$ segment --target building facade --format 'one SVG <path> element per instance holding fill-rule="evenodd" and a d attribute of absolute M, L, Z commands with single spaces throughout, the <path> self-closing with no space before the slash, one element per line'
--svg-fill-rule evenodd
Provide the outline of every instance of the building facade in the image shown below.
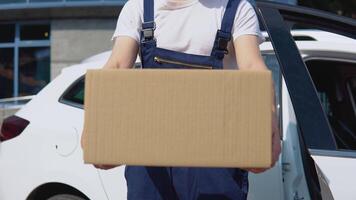
<path fill-rule="evenodd" d="M 70 65 L 78 63 L 83 59 L 89 56 L 105 51 L 110 50 L 112 46 L 110 39 L 116 26 L 116 20 L 124 1 L 100 0 L 90 0 L 86 1 L 80 0 L 6 0 L 0 2 L 0 99 L 7 98 L 34 95 L 60 73 L 61 69 Z"/>

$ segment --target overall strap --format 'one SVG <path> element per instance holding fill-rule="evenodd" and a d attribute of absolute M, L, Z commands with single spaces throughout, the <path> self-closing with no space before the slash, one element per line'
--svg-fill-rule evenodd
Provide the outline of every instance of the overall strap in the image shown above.
<path fill-rule="evenodd" d="M 238 6 L 240 2 L 240 0 L 229 0 L 227 5 L 222 21 L 221 28 L 220 30 L 226 33 L 231 33 L 232 28 L 234 21 Z"/>
<path fill-rule="evenodd" d="M 144 41 L 153 40 L 154 38 L 155 23 L 154 20 L 154 0 L 144 0 L 143 22 L 142 25 L 141 36 L 141 40 Z"/>
<path fill-rule="evenodd" d="M 216 37 L 214 42 L 214 46 L 211 55 L 221 60 L 225 57 L 223 56 L 228 53 L 227 49 L 228 43 L 231 39 L 231 33 L 232 27 L 234 23 L 235 17 L 240 0 L 229 0 L 226 7 L 224 15 L 222 21 L 220 30 L 217 31 Z"/>

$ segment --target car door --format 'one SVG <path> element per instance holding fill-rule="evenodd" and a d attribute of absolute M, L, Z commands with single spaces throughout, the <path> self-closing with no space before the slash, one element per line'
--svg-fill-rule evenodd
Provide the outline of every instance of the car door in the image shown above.
<path fill-rule="evenodd" d="M 336 150 L 332 149 L 328 150 L 314 148 L 309 150 L 313 157 L 327 177 L 330 184 L 330 187 L 333 192 L 336 199 L 343 199 L 347 200 L 356 199 L 356 191 L 351 189 L 352 182 L 356 179 L 356 174 L 355 170 L 356 164 L 356 105 L 355 101 L 356 93 L 356 50 L 351 58 L 346 54 L 340 54 L 341 48 L 339 51 L 327 57 L 319 54 L 318 52 L 316 57 L 311 54 L 305 60 L 310 74 L 316 87 L 320 100 L 328 119 L 335 137 L 337 148 Z"/>
<path fill-rule="evenodd" d="M 351 179 L 341 181 L 340 175 L 346 177 L 351 174 L 355 174 L 354 170 L 356 165 L 355 156 L 354 152 L 343 149 L 338 149 L 335 140 L 335 136 L 332 128 L 320 102 L 316 88 L 292 38 L 290 34 L 291 28 L 297 26 L 305 28 L 317 28 L 356 39 L 356 24 L 355 20 L 350 19 L 311 9 L 266 2 L 257 2 L 257 10 L 275 50 L 285 82 L 285 87 L 289 94 L 290 99 L 296 119 L 304 170 L 311 199 L 332 199 L 332 195 L 338 199 L 355 199 L 355 195 L 350 193 L 352 189 Z M 308 151 L 310 150 L 314 156 L 319 167 L 314 167 L 314 162 Z M 330 195 L 329 185 L 338 185 L 339 189 L 334 189 Z M 354 81 L 349 86 L 352 95 Z M 294 199 L 301 199 L 304 198 L 295 194 Z"/>

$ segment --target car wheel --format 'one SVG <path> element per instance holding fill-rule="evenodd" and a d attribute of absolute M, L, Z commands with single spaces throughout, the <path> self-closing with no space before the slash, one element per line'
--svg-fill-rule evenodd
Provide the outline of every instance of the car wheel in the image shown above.
<path fill-rule="evenodd" d="M 49 198 L 46 200 L 85 200 L 84 198 L 69 194 L 58 194 L 60 195 L 56 195 Z"/>

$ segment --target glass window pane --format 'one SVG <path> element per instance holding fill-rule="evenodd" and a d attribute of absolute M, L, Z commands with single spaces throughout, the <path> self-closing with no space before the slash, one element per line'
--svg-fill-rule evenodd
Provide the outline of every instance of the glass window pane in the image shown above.
<path fill-rule="evenodd" d="M 67 2 L 76 1 L 82 1 L 80 2 L 87 1 L 101 1 L 99 0 L 66 0 Z"/>
<path fill-rule="evenodd" d="M 356 65 L 352 63 L 319 59 L 316 58 L 305 62 L 310 75 L 313 80 L 316 89 L 318 93 L 321 104 L 322 105 L 326 116 L 330 123 L 337 147 L 340 150 L 356 150 L 356 110 L 355 95 L 356 79 L 349 77 L 356 75 Z M 320 141 L 323 141 L 323 137 L 320 137 Z"/>
<path fill-rule="evenodd" d="M 354 77 L 350 79 L 349 82 L 350 87 L 354 101 L 356 101 L 356 77 Z"/>
<path fill-rule="evenodd" d="M 47 25 L 42 25 L 42 24 L 40 25 L 22 25 L 20 28 L 20 39 L 23 40 L 49 40 L 50 38 L 50 27 L 47 23 Z"/>
<path fill-rule="evenodd" d="M 64 93 L 62 100 L 66 102 L 64 103 L 71 104 L 82 106 L 84 103 L 84 83 L 85 79 L 82 77 L 71 86 L 69 90 Z"/>
<path fill-rule="evenodd" d="M 13 24 L 0 24 L 0 43 L 5 43 L 14 42 L 15 32 L 15 25 Z"/>
<path fill-rule="evenodd" d="M 1 0 L 0 3 L 0 4 L 15 3 L 24 3 L 27 1 L 25 0 Z"/>
<path fill-rule="evenodd" d="M 61 2 L 65 0 L 63 0 L 28 0 L 31 2 Z"/>
<path fill-rule="evenodd" d="M 19 55 L 19 96 L 24 96 L 37 94 L 50 80 L 50 47 L 28 47 L 26 48 L 20 48 Z"/>
<path fill-rule="evenodd" d="M 14 49 L 12 48 L 0 48 L 0 98 L 9 98 L 13 96 L 13 89 L 14 67 L 13 63 L 14 57 Z"/>
<path fill-rule="evenodd" d="M 276 103 L 277 113 L 277 117 L 281 116 L 280 115 L 280 113 L 281 101 L 280 103 L 281 97 L 281 74 L 279 64 L 275 54 L 265 54 L 263 53 L 262 55 L 266 65 L 271 71 L 274 84 L 275 97 Z"/>

